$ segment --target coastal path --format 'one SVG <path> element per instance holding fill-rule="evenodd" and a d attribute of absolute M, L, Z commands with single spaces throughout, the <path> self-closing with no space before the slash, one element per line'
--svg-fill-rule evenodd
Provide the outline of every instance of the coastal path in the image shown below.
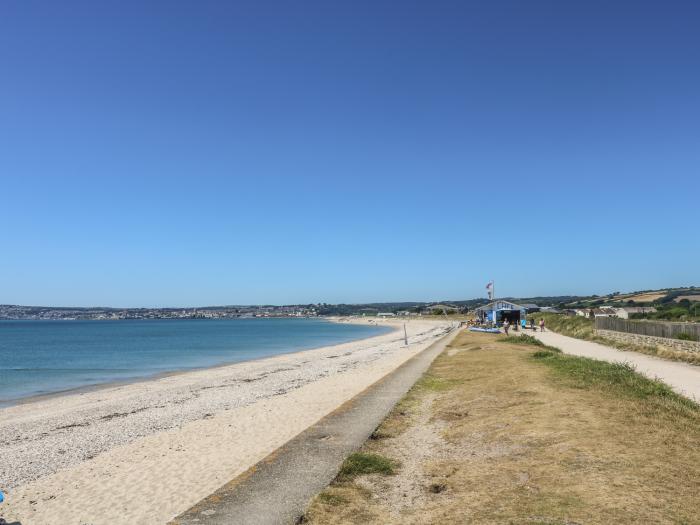
<path fill-rule="evenodd" d="M 667 384 L 678 393 L 700 402 L 700 366 L 681 362 L 671 361 L 631 351 L 623 351 L 600 344 L 570 337 L 549 331 L 542 332 L 525 330 L 518 333 L 532 335 L 547 345 L 561 349 L 565 353 L 610 362 L 625 362 L 634 366 L 637 372 L 641 373 L 650 378 L 656 378 Z M 510 332 L 516 334 L 519 332 Z"/>

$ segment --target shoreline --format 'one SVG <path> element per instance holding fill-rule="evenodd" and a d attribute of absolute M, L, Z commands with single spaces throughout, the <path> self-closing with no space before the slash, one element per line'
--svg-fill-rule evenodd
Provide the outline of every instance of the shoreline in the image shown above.
<path fill-rule="evenodd" d="M 163 371 L 148 375 L 135 377 L 128 379 L 109 381 L 74 387 L 53 392 L 40 393 L 13 399 L 4 400 L 0 399 L 0 413 L 5 409 L 27 404 L 45 401 L 53 398 L 74 395 L 80 395 L 105 389 L 114 388 L 145 382 L 149 382 L 177 375 L 231 366 L 238 364 L 271 359 L 281 355 L 288 355 L 341 345 L 353 342 L 358 342 L 381 336 L 386 334 L 377 334 L 330 345 L 324 345 L 270 355 L 220 363 L 215 365 Z M 362 325 L 367 323 L 360 322 L 360 319 L 352 319 L 346 320 L 336 316 L 325 318 L 313 318 L 333 323 L 341 323 Z M 387 334 L 399 330 L 398 326 L 385 333 Z M 200 319 L 204 321 L 218 321 L 218 319 Z M 172 320 L 170 319 L 156 319 L 160 320 Z M 62 321 L 60 320 L 47 320 L 51 321 Z M 176 321 L 180 319 L 171 319 Z"/>
<path fill-rule="evenodd" d="M 417 354 L 300 433 L 273 453 L 256 464 L 245 473 L 232 480 L 173 520 L 167 525 L 212 525 L 239 522 L 243 515 L 245 523 L 268 524 L 301 523 L 310 500 L 335 478 L 344 460 L 368 440 L 396 404 L 423 375 L 431 364 L 458 336 L 461 330 L 455 327 L 424 350 Z M 309 450 L 313 450 L 314 461 L 309 463 Z"/>
<path fill-rule="evenodd" d="M 89 522 L 94 525 L 128 521 L 138 523 L 165 523 L 241 473 L 443 336 L 453 323 L 430 320 L 407 321 L 410 347 L 403 346 L 402 319 L 378 323 L 395 329 L 363 340 L 268 357 L 261 359 L 172 375 L 164 378 L 108 388 L 77 395 L 65 395 L 0 410 L 0 468 L 0 484 L 8 496 L 0 511 L 5 519 L 35 524 L 51 523 L 55 516 L 65 516 L 65 525 Z M 358 319 L 343 319 L 339 322 L 368 322 Z"/>

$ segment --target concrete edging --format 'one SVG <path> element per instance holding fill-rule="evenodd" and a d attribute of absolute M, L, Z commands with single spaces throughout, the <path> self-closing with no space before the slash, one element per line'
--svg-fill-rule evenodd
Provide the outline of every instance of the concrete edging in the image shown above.
<path fill-rule="evenodd" d="M 455 328 L 421 352 L 301 433 L 264 459 L 173 520 L 170 525 L 253 525 L 293 524 L 299 522 L 310 500 L 334 479 L 344 459 L 362 445 L 385 418 L 394 406 L 426 371 L 432 362 L 456 336 L 460 330 Z"/>

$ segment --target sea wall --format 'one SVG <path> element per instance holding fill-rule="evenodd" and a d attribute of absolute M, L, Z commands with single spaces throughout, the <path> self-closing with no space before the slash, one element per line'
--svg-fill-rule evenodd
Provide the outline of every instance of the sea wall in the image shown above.
<path fill-rule="evenodd" d="M 671 350 L 695 353 L 700 353 L 700 342 L 659 337 L 630 333 L 601 329 L 596 329 L 595 332 L 599 336 L 621 342 L 647 346 L 656 346 L 665 348 Z"/>

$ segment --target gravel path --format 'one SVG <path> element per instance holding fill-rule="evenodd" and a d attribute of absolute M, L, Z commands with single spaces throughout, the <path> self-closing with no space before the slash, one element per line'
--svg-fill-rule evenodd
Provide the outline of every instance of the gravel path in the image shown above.
<path fill-rule="evenodd" d="M 524 331 L 520 333 L 533 335 L 546 344 L 561 349 L 564 353 L 611 362 L 626 362 L 634 365 L 637 371 L 649 377 L 660 379 L 680 394 L 700 402 L 700 366 L 679 362 L 671 361 L 631 351 L 623 351 L 596 343 L 569 337 L 551 331 L 539 332 Z"/>

